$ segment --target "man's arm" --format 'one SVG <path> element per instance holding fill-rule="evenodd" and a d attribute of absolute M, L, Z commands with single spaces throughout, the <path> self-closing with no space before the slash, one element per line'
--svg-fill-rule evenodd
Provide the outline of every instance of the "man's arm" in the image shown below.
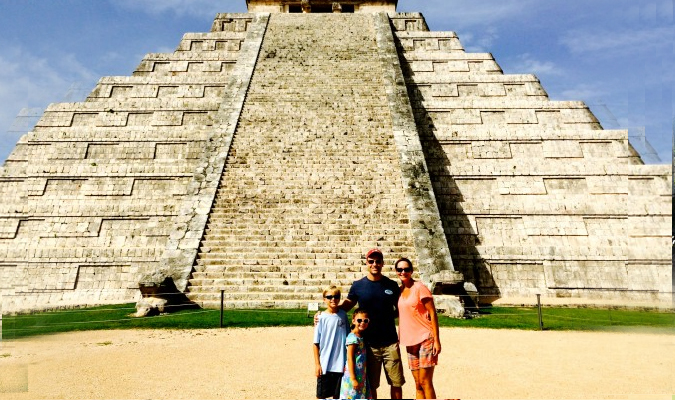
<path fill-rule="evenodd" d="M 339 308 L 340 309 L 344 310 L 346 312 L 350 311 L 354 306 L 356 303 L 353 301 L 346 298 L 340 303 Z M 320 314 L 321 316 L 321 311 L 317 311 L 314 316 L 313 318 L 313 322 L 315 326 L 317 325 Z"/>
<path fill-rule="evenodd" d="M 349 312 L 356 304 L 356 302 L 347 298 L 345 298 L 340 305 L 339 308 L 345 311 L 345 312 Z"/>

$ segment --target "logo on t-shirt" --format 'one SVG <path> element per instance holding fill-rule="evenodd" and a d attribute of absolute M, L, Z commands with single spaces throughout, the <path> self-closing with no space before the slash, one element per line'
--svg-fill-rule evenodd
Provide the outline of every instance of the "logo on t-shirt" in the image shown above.
<path fill-rule="evenodd" d="M 387 289 L 384 291 L 386 293 L 384 294 L 393 295 L 393 291 L 389 289 Z"/>

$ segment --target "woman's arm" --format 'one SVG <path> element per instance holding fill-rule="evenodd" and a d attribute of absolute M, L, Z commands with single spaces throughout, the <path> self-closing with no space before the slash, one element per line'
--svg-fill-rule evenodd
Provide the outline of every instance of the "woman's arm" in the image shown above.
<path fill-rule="evenodd" d="M 347 345 L 347 365 L 352 383 L 352 387 L 358 387 L 359 383 L 356 376 L 356 344 Z"/>
<path fill-rule="evenodd" d="M 433 349 L 434 355 L 440 354 L 441 350 L 441 345 L 440 341 L 438 320 L 437 313 L 433 300 L 433 298 L 424 298 L 422 302 L 429 314 L 432 330 L 434 337 L 434 342 Z"/>

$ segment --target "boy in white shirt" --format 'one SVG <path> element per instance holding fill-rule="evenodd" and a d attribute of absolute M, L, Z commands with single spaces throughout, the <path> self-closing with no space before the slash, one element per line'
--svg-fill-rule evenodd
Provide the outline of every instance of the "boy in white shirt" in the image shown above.
<path fill-rule="evenodd" d="M 339 398 L 340 389 L 346 358 L 346 348 L 345 343 L 349 326 L 346 312 L 338 307 L 341 297 L 341 292 L 336 286 L 332 286 L 323 291 L 323 299 L 326 305 L 326 311 L 320 314 L 314 332 L 314 345 L 315 371 L 317 378 L 317 399 Z"/>

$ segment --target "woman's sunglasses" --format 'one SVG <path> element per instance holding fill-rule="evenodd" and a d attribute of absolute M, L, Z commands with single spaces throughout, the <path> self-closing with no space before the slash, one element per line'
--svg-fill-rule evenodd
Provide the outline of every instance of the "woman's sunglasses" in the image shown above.
<path fill-rule="evenodd" d="M 326 299 L 331 300 L 333 299 L 340 300 L 341 296 L 342 295 L 328 295 L 324 296 Z"/>
<path fill-rule="evenodd" d="M 404 268 L 395 268 L 396 272 L 399 273 L 405 272 L 406 273 L 410 273 L 414 270 L 413 269 L 412 267 L 408 267 Z"/>
<path fill-rule="evenodd" d="M 366 323 L 366 324 L 370 322 L 371 321 L 367 318 L 363 319 L 356 319 L 357 323 Z"/>

